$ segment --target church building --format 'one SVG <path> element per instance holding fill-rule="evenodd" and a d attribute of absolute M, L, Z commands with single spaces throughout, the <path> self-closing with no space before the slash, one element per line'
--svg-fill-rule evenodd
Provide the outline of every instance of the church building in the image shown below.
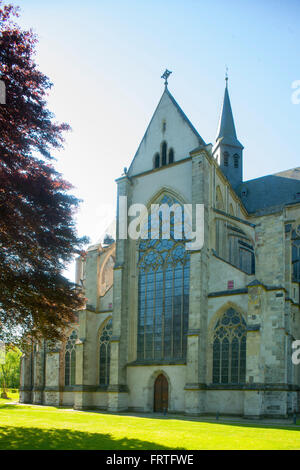
<path fill-rule="evenodd" d="M 166 70 L 164 91 L 130 166 L 117 181 L 118 199 L 116 231 L 88 249 L 85 257 L 77 259 L 75 282 L 83 288 L 87 301 L 85 309 L 78 313 L 76 322 L 69 327 L 67 341 L 51 348 L 46 343 L 37 345 L 22 357 L 20 402 L 25 403 L 72 406 L 77 410 L 94 409 L 113 411 L 173 413 L 191 415 L 227 414 L 248 417 L 285 417 L 300 407 L 300 366 L 292 363 L 293 342 L 300 338 L 299 286 L 300 282 L 300 167 L 243 182 L 243 146 L 237 136 L 230 100 L 227 79 L 215 145 L 206 143 L 184 113 L 169 90 Z M 149 209 L 154 204 L 171 206 L 202 205 L 204 242 L 201 249 L 187 249 L 186 240 L 175 237 L 175 214 L 170 218 L 170 237 L 132 239 L 120 236 L 120 196 L 126 197 L 128 208 L 135 204 L 142 204 Z"/>

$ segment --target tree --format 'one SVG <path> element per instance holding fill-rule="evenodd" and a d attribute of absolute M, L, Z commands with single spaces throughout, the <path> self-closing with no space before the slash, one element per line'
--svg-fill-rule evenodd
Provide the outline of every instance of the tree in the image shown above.
<path fill-rule="evenodd" d="M 64 138 L 62 134 L 70 129 L 68 124 L 54 122 L 54 116 L 47 108 L 46 98 L 52 85 L 49 79 L 39 71 L 34 59 L 37 38 L 32 31 L 24 31 L 11 20 L 13 16 L 18 17 L 18 9 L 10 5 L 6 5 L 0 0 L 0 79 L 5 83 L 6 95 L 6 104 L 0 104 L 0 318 L 0 339 L 10 342 L 22 333 L 23 338 L 58 340 L 62 338 L 64 327 L 74 319 L 74 312 L 83 307 L 84 300 L 75 285 L 61 275 L 66 263 L 70 262 L 75 254 L 80 254 L 87 239 L 78 237 L 74 221 L 74 215 L 80 201 L 68 192 L 72 187 L 70 183 L 66 182 L 53 166 L 53 151 L 63 147 Z"/>
<path fill-rule="evenodd" d="M 6 352 L 4 360 L 0 365 L 0 384 L 3 392 L 1 393 L 6 394 L 8 388 L 19 388 L 20 378 L 20 365 L 21 351 L 16 347 L 12 345 L 6 345 Z"/>

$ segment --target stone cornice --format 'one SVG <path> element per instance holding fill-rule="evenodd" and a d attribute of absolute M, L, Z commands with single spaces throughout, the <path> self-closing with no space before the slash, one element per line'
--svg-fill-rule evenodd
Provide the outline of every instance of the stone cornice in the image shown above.
<path fill-rule="evenodd" d="M 169 365 L 173 366 L 182 365 L 186 365 L 186 360 L 182 359 L 183 360 L 173 360 L 175 361 L 167 360 L 155 360 L 147 361 L 137 360 L 126 364 L 130 367 L 135 366 L 144 366 Z"/>
<path fill-rule="evenodd" d="M 246 288 L 241 288 L 237 289 L 234 289 L 222 291 L 212 292 L 208 294 L 208 297 L 217 297 L 235 295 L 246 294 L 248 293 L 248 289 Z"/>
<path fill-rule="evenodd" d="M 133 179 L 140 177 L 146 176 L 146 175 L 158 172 L 175 166 L 179 165 L 188 161 L 191 161 L 192 158 L 190 156 L 174 162 L 170 164 L 165 165 L 158 168 L 148 170 L 131 176 L 130 178 Z M 119 180 L 120 179 L 115 180 L 118 182 Z"/>
<path fill-rule="evenodd" d="M 128 386 L 125 384 L 112 384 L 108 386 L 107 390 L 108 392 L 119 393 L 128 393 L 129 391 Z"/>
<path fill-rule="evenodd" d="M 257 383 L 235 384 L 215 384 L 209 383 L 211 384 L 195 383 L 189 383 L 185 385 L 185 390 L 209 390 L 224 391 L 228 390 L 245 391 L 300 391 L 300 387 L 297 385 L 289 384 L 273 383 L 275 384 L 269 383 Z"/>

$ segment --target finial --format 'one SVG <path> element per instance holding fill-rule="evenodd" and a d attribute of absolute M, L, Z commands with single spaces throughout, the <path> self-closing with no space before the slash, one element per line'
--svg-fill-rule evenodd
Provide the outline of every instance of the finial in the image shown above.
<path fill-rule="evenodd" d="M 228 68 L 226 64 L 225 80 L 226 82 L 226 89 L 228 85 Z"/>
<path fill-rule="evenodd" d="M 167 68 L 161 77 L 162 78 L 165 80 L 164 82 L 166 88 L 168 84 L 167 78 L 168 80 L 169 75 L 173 72 L 171 70 L 170 72 Z"/>

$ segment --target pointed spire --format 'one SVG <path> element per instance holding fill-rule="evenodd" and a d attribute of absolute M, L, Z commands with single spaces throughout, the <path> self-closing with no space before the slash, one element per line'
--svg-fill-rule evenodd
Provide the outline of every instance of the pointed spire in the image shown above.
<path fill-rule="evenodd" d="M 216 140 L 222 139 L 222 143 L 237 146 L 241 146 L 241 145 L 237 138 L 233 116 L 231 106 L 228 90 L 228 75 L 226 69 L 226 74 L 225 79 L 226 83 L 224 97 L 221 114 L 219 122 Z"/>

